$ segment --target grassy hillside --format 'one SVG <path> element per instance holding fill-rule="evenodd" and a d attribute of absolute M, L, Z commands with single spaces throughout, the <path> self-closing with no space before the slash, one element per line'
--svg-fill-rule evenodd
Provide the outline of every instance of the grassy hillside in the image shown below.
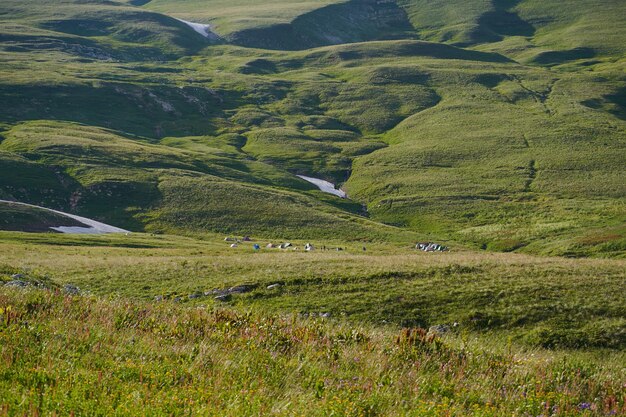
<path fill-rule="evenodd" d="M 82 2 L 59 1 L 44 7 L 27 2 L 3 2 L 1 16 L 12 16 L 3 24 L 0 117 L 1 196 L 68 210 L 134 230 L 212 231 L 298 237 L 354 236 L 359 239 L 412 240 L 417 232 L 422 238 L 451 240 L 477 248 L 574 256 L 624 256 L 624 167 L 625 129 L 621 2 L 598 7 L 586 0 L 566 7 L 530 1 L 508 2 L 314 2 L 264 3 L 207 1 Z M 323 178 L 345 188 L 350 202 L 322 194 L 295 174 Z M 224 39 L 216 46 L 173 17 L 212 23 Z M 274 49 L 234 46 L 231 42 Z"/>
<path fill-rule="evenodd" d="M 313 198 L 321 193 L 312 185 L 288 173 L 259 162 L 248 160 L 238 151 L 236 137 L 178 139 L 175 144 L 179 148 L 124 138 L 109 131 L 80 125 L 56 122 L 31 122 L 18 125 L 6 133 L 0 149 L 8 162 L 1 167 L 7 170 L 2 180 L 5 197 L 69 211 L 113 222 L 116 226 L 141 229 L 187 232 L 219 231 L 226 233 L 253 234 L 271 237 L 338 237 L 356 239 L 411 239 L 411 234 L 378 224 L 340 210 L 349 206 L 328 198 Z M 46 170 L 45 166 L 55 166 L 55 173 Z M 35 193 L 46 183 L 51 187 Z M 20 171 L 27 171 L 29 175 L 20 175 Z M 27 164 L 22 158 L 31 159 Z M 172 140 L 163 141 L 174 145 Z M 39 169 L 30 169 L 33 164 Z"/>
<path fill-rule="evenodd" d="M 196 0 L 139 0 L 134 3 L 144 3 L 144 8 L 156 11 L 190 21 L 211 24 L 219 34 L 225 36 L 239 30 L 289 23 L 298 16 L 330 4 L 341 3 L 337 0 L 298 0 L 294 1 L 278 0 L 270 0 L 261 4 L 252 0 L 212 0 L 208 1 Z M 132 4 L 133 0 L 127 2 Z"/>
<path fill-rule="evenodd" d="M 577 0 L 573 2 L 546 2 L 535 0 L 501 0 L 495 1 L 479 0 L 461 1 L 403 0 L 391 1 L 369 0 L 335 1 L 331 0 L 299 1 L 274 0 L 260 4 L 246 0 L 224 2 L 220 0 L 201 1 L 193 0 L 152 0 L 135 2 L 145 8 L 188 20 L 212 24 L 217 32 L 231 40 L 249 46 L 259 46 L 282 49 L 303 49 L 316 45 L 344 43 L 393 36 L 412 37 L 439 42 L 467 45 L 489 44 L 510 56 L 545 64 L 553 64 L 565 61 L 623 55 L 623 29 L 626 17 L 623 1 Z M 391 17 L 390 24 L 385 30 L 385 21 Z"/>
<path fill-rule="evenodd" d="M 196 52 L 207 44 L 207 40 L 183 23 L 171 17 L 127 6 L 117 2 L 97 1 L 52 0 L 45 3 L 8 0 L 2 4 L 2 42 L 9 51 L 18 53 L 33 50 L 47 50 L 70 52 L 88 59 L 110 60 L 131 58 L 135 60 L 163 60 Z"/>
<path fill-rule="evenodd" d="M 624 55 L 624 37 L 623 28 L 626 21 L 626 7 L 622 1 L 599 2 L 595 0 L 578 0 L 566 2 L 546 2 L 534 0 L 499 0 L 443 1 L 399 0 L 399 4 L 405 8 L 412 24 L 420 37 L 425 39 L 462 45 L 494 44 L 488 48 L 500 50 L 510 56 L 543 64 L 556 64 L 572 60 L 587 60 L 606 56 L 617 57 Z"/>
<path fill-rule="evenodd" d="M 32 207 L 0 202 L 0 415 L 145 415 L 552 416 L 626 415 L 624 383 L 626 248 L 626 10 L 624 1 L 442 0 L 201 0 L 3 0 L 0 5 L 0 200 L 19 201 L 73 213 L 132 231 L 128 234 L 82 236 L 51 233 L 50 226 L 75 226 L 71 220 Z M 323 192 L 298 175 L 328 180 L 348 194 L 346 200 Z M 451 247 L 449 252 L 424 253 L 415 249 L 416 241 L 436 241 Z M 208 25 L 218 37 L 202 35 L 180 19 Z M 267 243 L 293 242 L 288 250 L 266 248 Z M 226 236 L 252 236 L 232 248 Z"/>

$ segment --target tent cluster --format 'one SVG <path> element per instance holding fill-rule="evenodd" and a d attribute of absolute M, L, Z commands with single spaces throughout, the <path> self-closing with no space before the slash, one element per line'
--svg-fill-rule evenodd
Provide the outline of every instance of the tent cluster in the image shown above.
<path fill-rule="evenodd" d="M 294 251 L 300 250 L 299 246 L 295 246 L 291 243 L 287 242 L 276 244 L 270 242 L 264 247 L 267 249 L 281 249 L 285 250 L 290 249 Z M 246 236 L 241 239 L 233 237 L 228 237 L 224 238 L 224 242 L 234 242 L 229 246 L 232 248 L 236 248 L 244 242 L 250 242 L 253 240 Z M 314 245 L 310 243 L 306 243 L 304 246 L 304 251 L 310 252 L 316 249 Z M 260 250 L 261 246 L 255 242 L 252 247 L 256 251 Z M 326 250 L 326 246 L 322 246 L 322 250 Z M 336 248 L 339 251 L 344 249 L 342 248 Z"/>
<path fill-rule="evenodd" d="M 436 243 L 430 242 L 424 242 L 416 244 L 416 248 L 425 252 L 437 252 L 449 251 L 448 247 Z"/>
<path fill-rule="evenodd" d="M 291 243 L 287 242 L 279 244 L 269 243 L 266 246 L 267 249 L 272 249 L 276 248 L 283 249 L 287 249 L 293 247 L 293 246 Z"/>
<path fill-rule="evenodd" d="M 269 243 L 266 245 L 266 249 L 272 249 L 276 248 L 281 249 L 287 249 L 292 248 L 293 250 L 297 250 L 300 248 L 294 246 L 289 242 L 279 244 Z M 311 251 L 315 249 L 313 245 L 309 243 L 306 243 L 304 247 L 305 252 L 306 251 Z"/>

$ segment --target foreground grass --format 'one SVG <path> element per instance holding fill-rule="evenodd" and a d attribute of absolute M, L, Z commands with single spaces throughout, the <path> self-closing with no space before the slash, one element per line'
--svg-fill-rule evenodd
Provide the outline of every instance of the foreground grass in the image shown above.
<path fill-rule="evenodd" d="M 473 341 L 453 335 L 442 339 L 418 331 L 357 328 L 318 319 L 302 320 L 292 316 L 279 316 L 220 309 L 191 308 L 171 303 L 150 303 L 85 296 L 67 296 L 51 290 L 14 290 L 0 288 L 0 413 L 4 415 L 321 415 L 375 416 L 379 415 L 449 416 L 556 415 L 615 415 L 624 412 L 623 369 L 573 357 L 568 358 L 542 351 L 527 352 L 477 346 Z"/>

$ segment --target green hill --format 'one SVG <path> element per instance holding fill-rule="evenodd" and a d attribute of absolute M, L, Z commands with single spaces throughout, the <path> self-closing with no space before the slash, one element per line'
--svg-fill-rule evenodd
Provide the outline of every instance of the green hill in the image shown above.
<path fill-rule="evenodd" d="M 623 256 L 625 243 L 624 173 L 626 143 L 623 2 L 548 4 L 531 0 L 443 2 L 365 0 L 286 2 L 163 0 L 118 2 L 55 0 L 44 5 L 31 1 L 7 1 L 0 4 L 1 91 L 0 196 L 74 212 L 131 230 L 164 230 L 188 233 L 231 232 L 290 237 L 340 236 L 368 240 L 444 239 L 482 249 L 576 256 Z M 300 174 L 329 180 L 348 191 L 349 202 L 324 194 L 295 176 Z M 178 19 L 208 24 L 222 39 L 209 40 Z"/>

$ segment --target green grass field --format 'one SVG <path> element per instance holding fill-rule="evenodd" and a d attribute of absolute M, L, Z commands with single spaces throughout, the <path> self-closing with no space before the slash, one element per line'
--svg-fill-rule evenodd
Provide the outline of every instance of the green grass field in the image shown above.
<path fill-rule="evenodd" d="M 14 273 L 33 285 L 24 289 L 0 288 L 0 353 L 4 364 L 0 376 L 0 410 L 9 415 L 62 413 L 124 415 L 140 413 L 158 415 L 186 413 L 212 415 L 372 415 L 493 416 L 548 412 L 558 416 L 615 415 L 624 412 L 624 304 L 621 296 L 626 270 L 623 260 L 574 260 L 505 254 L 477 254 L 471 251 L 428 255 L 402 245 L 370 244 L 364 253 L 359 245 L 322 240 L 313 242 L 319 249 L 310 253 L 300 251 L 273 249 L 252 250 L 252 241 L 234 249 L 218 235 L 201 240 L 165 235 L 80 236 L 0 232 L 0 280 L 9 281 Z M 220 302 L 209 291 L 247 284 L 252 290 Z M 399 328 L 427 328 L 438 325 L 451 330 L 435 338 Z M 77 285 L 84 295 L 68 296 L 63 294 L 65 284 Z M 344 246 L 345 251 L 319 250 L 323 247 Z"/>

